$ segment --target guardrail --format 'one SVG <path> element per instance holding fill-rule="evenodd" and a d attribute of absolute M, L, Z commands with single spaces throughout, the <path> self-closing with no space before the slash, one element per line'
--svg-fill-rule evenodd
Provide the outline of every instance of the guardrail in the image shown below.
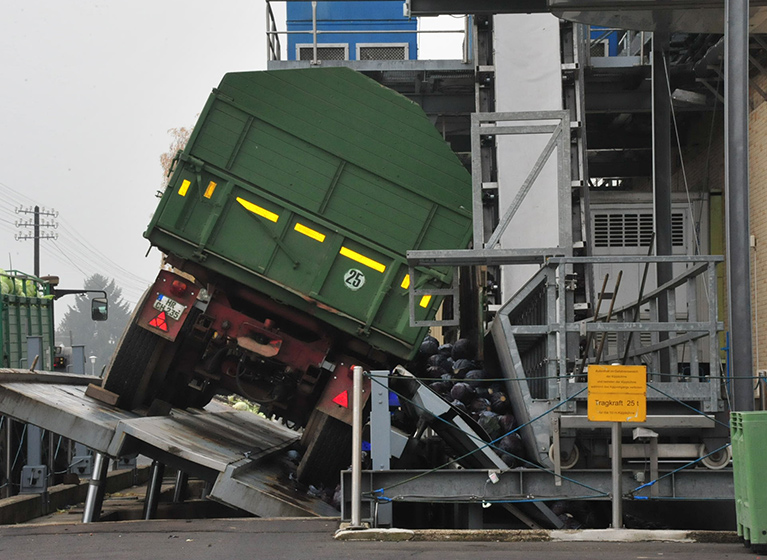
<path fill-rule="evenodd" d="M 323 45 L 319 40 L 319 36 L 346 35 L 393 34 L 414 34 L 418 35 L 443 34 L 463 34 L 462 62 L 467 63 L 472 59 L 471 52 L 470 16 L 463 16 L 464 24 L 463 29 L 449 29 L 427 30 L 421 29 L 411 30 L 383 29 L 379 30 L 371 29 L 340 29 L 326 30 L 318 28 L 317 9 L 317 1 L 311 2 L 312 8 L 312 28 L 308 30 L 279 30 L 271 3 L 266 0 L 266 21 L 267 51 L 268 61 L 276 61 L 283 60 L 280 36 L 297 35 L 311 35 L 313 54 L 310 64 L 314 65 L 321 64 L 318 55 L 318 49 Z"/>

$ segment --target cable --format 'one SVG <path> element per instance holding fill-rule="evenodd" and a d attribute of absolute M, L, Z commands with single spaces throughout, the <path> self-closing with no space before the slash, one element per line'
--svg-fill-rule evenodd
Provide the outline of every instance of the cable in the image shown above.
<path fill-rule="evenodd" d="M 676 402 L 688 408 L 696 413 L 705 417 L 710 418 L 704 412 L 668 394 L 654 386 L 650 383 L 648 383 L 647 386 L 652 389 L 659 393 Z M 729 424 L 720 421 L 713 417 L 714 422 L 728 429 L 730 428 Z"/>
<path fill-rule="evenodd" d="M 553 475 L 556 477 L 597 493 L 600 496 L 604 496 L 599 490 L 581 482 L 557 473 L 537 464 L 499 448 L 494 444 L 509 435 L 513 434 L 567 403 L 567 402 L 586 391 L 586 386 L 579 391 L 536 417 L 487 443 L 481 438 L 472 434 L 466 434 L 468 438 L 473 439 L 482 445 L 473 450 L 430 470 L 424 472 L 380 490 L 384 491 L 417 479 L 447 467 L 486 448 L 490 448 L 512 457 L 529 466 Z M 420 406 L 410 399 L 389 388 L 391 392 L 395 393 L 398 397 L 431 415 L 429 411 Z M 436 415 L 436 419 L 454 428 L 454 424 Z M 366 372 L 365 374 L 377 383 L 382 384 Z"/>
<path fill-rule="evenodd" d="M 635 499 L 647 500 L 651 498 L 648 497 L 634 496 L 634 493 L 651 486 L 662 480 L 696 464 L 704 459 L 725 449 L 732 445 L 728 443 L 719 448 L 682 466 L 663 475 L 652 481 L 645 483 L 626 493 L 626 496 Z"/>
<path fill-rule="evenodd" d="M 22 432 L 18 445 L 17 452 L 11 467 L 11 470 L 15 469 L 17 463 L 23 447 L 24 438 L 26 434 L 27 430 L 28 424 L 24 424 Z"/>

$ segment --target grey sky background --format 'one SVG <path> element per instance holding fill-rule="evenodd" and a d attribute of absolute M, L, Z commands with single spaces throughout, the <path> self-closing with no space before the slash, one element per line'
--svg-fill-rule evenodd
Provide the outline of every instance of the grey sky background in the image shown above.
<path fill-rule="evenodd" d="M 38 205 L 58 212 L 58 228 L 44 230 L 58 235 L 58 240 L 41 240 L 41 275 L 59 275 L 61 288 L 81 288 L 85 278 L 95 273 L 114 278 L 123 290 L 123 297 L 133 305 L 156 275 L 161 256 L 156 249 L 145 256 L 150 244 L 141 236 L 158 201 L 154 194 L 163 186 L 159 156 L 169 148 L 171 127 L 192 126 L 209 93 L 226 72 L 266 69 L 265 5 L 262 0 L 3 0 L 0 4 L 0 258 L 0 267 L 33 273 L 33 240 L 15 241 L 14 236 L 32 229 L 15 227 L 16 221 L 31 221 L 32 215 L 16 214 L 15 208 Z M 446 36 L 430 36 L 432 46 L 422 43 L 422 58 L 460 58 L 460 41 L 452 35 L 453 51 L 445 51 Z M 430 20 L 423 25 L 462 26 L 460 19 Z M 273 3 L 279 14 L 284 12 L 284 3 Z M 60 319 L 65 309 L 59 304 L 56 311 Z"/>

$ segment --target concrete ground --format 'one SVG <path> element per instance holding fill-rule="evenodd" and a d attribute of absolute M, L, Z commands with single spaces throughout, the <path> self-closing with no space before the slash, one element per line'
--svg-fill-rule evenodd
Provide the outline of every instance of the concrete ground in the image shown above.
<path fill-rule="evenodd" d="M 24 524 L 0 525 L 0 560 L 33 558 L 37 560 L 68 558 L 150 558 L 154 559 L 239 558 L 343 559 L 364 557 L 368 560 L 395 558 L 401 555 L 428 560 L 442 560 L 458 558 L 520 560 L 597 560 L 669 558 L 676 560 L 717 560 L 727 558 L 762 558 L 745 547 L 731 530 L 713 532 L 614 530 L 551 531 L 541 530 L 351 530 L 340 526 L 339 519 L 274 519 L 230 518 L 238 512 L 207 500 L 192 500 L 184 504 L 171 504 L 172 480 L 166 479 L 158 516 L 164 518 L 150 521 L 134 521 L 141 518 L 145 485 L 113 490 L 104 503 L 105 521 L 86 525 L 81 523 L 82 504 L 59 508 L 44 516 L 38 516 Z M 190 494 L 199 493 L 192 484 Z"/>
<path fill-rule="evenodd" d="M 710 560 L 760 558 L 734 539 L 732 532 L 718 535 L 720 542 L 712 542 L 712 534 L 706 534 L 703 542 L 690 535 L 680 542 L 679 536 L 657 531 L 654 535 L 625 531 L 564 532 L 518 531 L 415 531 L 410 541 L 342 540 L 333 538 L 339 523 L 336 519 L 248 519 L 130 521 L 92 524 L 30 524 L 0 527 L 0 558 L 18 560 L 38 560 L 68 558 L 86 559 L 147 558 L 166 560 L 260 558 L 302 560 L 387 559 L 404 557 L 422 560 L 468 559 L 477 560 L 586 560 L 645 559 Z M 610 542 L 611 538 L 620 538 L 622 542 Z"/>

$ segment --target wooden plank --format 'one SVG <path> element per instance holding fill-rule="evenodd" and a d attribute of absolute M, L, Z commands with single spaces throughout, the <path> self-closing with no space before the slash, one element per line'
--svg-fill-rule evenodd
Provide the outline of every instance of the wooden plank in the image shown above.
<path fill-rule="evenodd" d="M 100 386 L 91 383 L 87 387 L 84 395 L 112 406 L 116 406 L 119 400 L 120 396 L 113 392 L 105 389 Z"/>

